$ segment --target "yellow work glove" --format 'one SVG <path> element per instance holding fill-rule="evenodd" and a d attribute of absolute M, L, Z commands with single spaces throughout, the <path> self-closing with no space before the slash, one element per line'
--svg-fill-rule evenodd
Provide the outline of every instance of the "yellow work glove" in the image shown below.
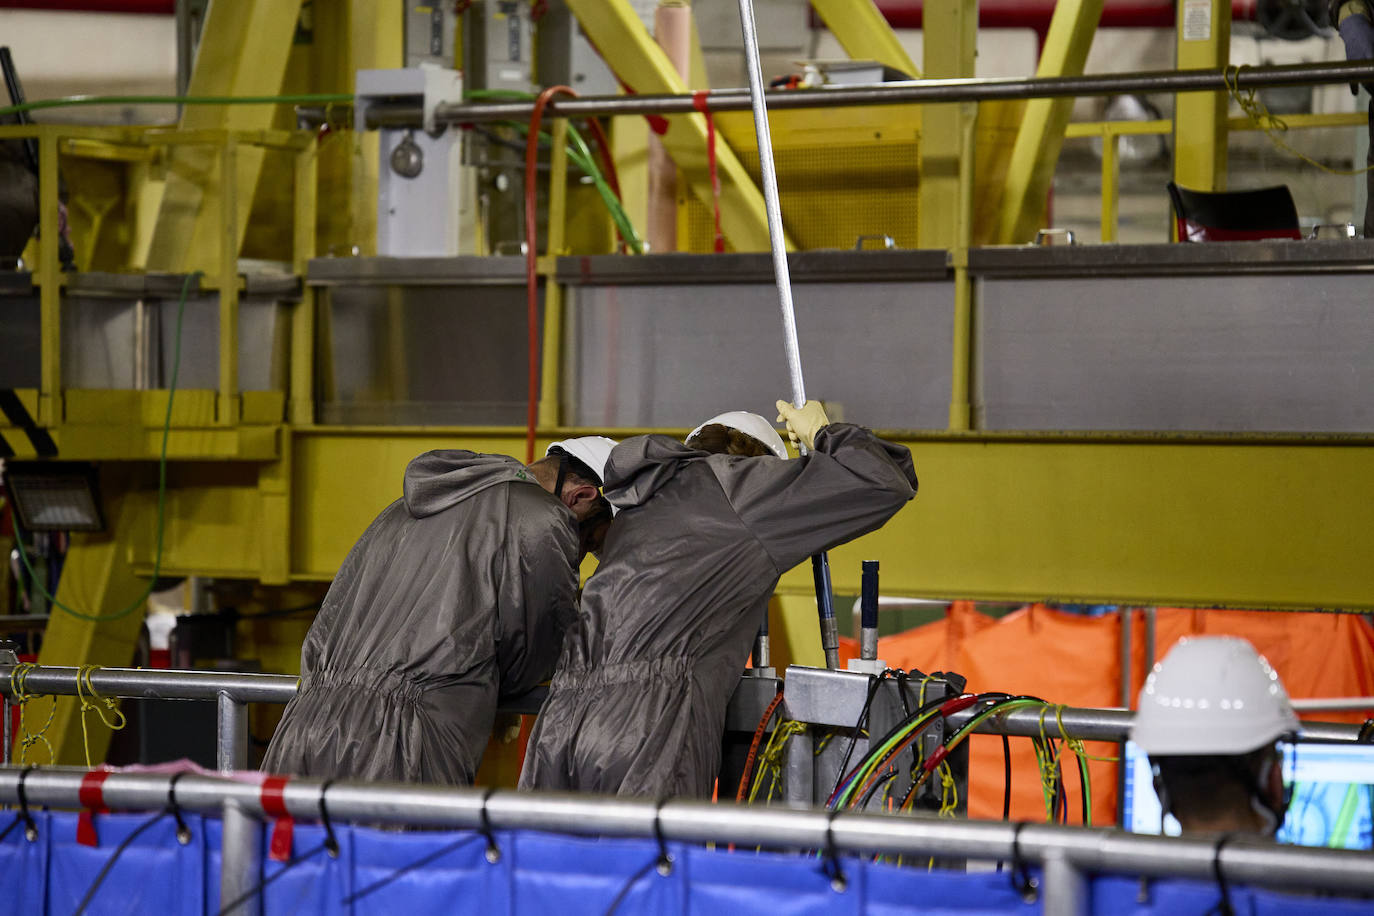
<path fill-rule="evenodd" d="M 820 402 L 815 400 L 807 400 L 800 409 L 786 401 L 778 400 L 775 405 L 778 411 L 777 422 L 785 422 L 789 438 L 795 448 L 803 444 L 808 451 L 813 450 L 815 437 L 821 429 L 830 423 Z"/>

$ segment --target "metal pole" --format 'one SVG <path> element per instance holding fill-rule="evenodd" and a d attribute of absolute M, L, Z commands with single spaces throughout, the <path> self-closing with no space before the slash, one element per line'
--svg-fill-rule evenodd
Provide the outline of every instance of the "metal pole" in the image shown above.
<path fill-rule="evenodd" d="M 222 772 L 230 772 L 247 769 L 248 731 L 247 706 L 227 692 L 219 692 L 217 699 L 217 767 Z"/>
<path fill-rule="evenodd" d="M 761 182 L 769 231 L 773 265 L 783 324 L 785 349 L 794 407 L 803 407 L 806 400 L 787 257 L 784 228 L 782 224 L 774 160 L 760 65 L 757 34 L 751 0 L 739 0 L 738 4 L 744 40 L 750 93 L 760 164 Z M 822 646 L 827 669 L 839 669 L 838 635 L 833 606 L 828 559 L 823 552 L 812 557 Z"/>
<path fill-rule="evenodd" d="M 1045 856 L 1043 863 L 1043 877 L 1041 887 L 1041 895 L 1044 916 L 1082 916 L 1089 911 L 1088 889 L 1085 875 L 1064 855 L 1056 853 Z"/>
<path fill-rule="evenodd" d="M 260 895 L 253 894 L 231 909 L 226 909 L 227 905 L 249 893 L 261 880 L 261 827 L 259 821 L 238 801 L 226 799 L 221 807 L 222 825 L 222 844 L 220 890 L 220 912 L 229 916 L 257 916 L 260 912 Z"/>
<path fill-rule="evenodd" d="M 109 668 L 96 670 L 90 678 L 99 694 L 114 697 L 221 701 L 225 694 L 237 704 L 252 702 L 287 703 L 296 694 L 296 678 L 284 675 Z M 1069 736 L 1086 740 L 1122 741 L 1127 736 L 1134 716 L 1127 708 L 1052 708 L 1043 719 L 1046 733 L 1059 738 L 1060 721 Z M 31 669 L 25 678 L 25 690 L 36 695 L 76 696 L 76 667 L 39 666 Z M 1041 730 L 1041 711 L 1031 707 L 993 716 L 977 728 L 978 733 L 1038 736 Z M 1304 721 L 1301 736 L 1319 740 L 1355 741 L 1361 727 L 1354 724 Z M 535 713 L 541 698 L 534 693 L 503 702 L 500 708 Z M 0 664 L 0 696 L 10 696 L 12 666 Z M 949 715 L 949 723 L 956 728 L 968 721 L 975 711 L 965 710 Z M 246 722 L 235 710 L 240 723 Z M 246 732 L 241 737 L 246 748 Z"/>
<path fill-rule="evenodd" d="M 0 754 L 0 762 L 8 766 L 12 761 L 13 730 L 9 695 L 6 692 L 0 700 L 0 713 L 3 713 L 3 750 Z M 0 639 L 0 662 L 12 667 L 18 664 L 17 649 L 17 644 L 8 639 Z"/>
<path fill-rule="evenodd" d="M 792 810 L 782 806 L 742 806 L 688 800 L 654 801 L 559 793 L 525 792 L 378 783 L 334 783 L 329 786 L 329 813 L 340 820 L 415 826 L 472 829 L 483 825 L 483 808 L 492 829 L 537 830 L 598 836 L 653 837 L 657 828 L 666 840 L 815 850 L 832 840 L 838 851 L 1005 860 L 1011 857 L 1014 837 L 1025 861 L 1044 862 L 1058 854 L 1077 871 L 1213 879 L 1218 856 L 1214 837 L 1174 837 L 1124 833 L 1115 829 L 1036 824 L 1018 826 L 1000 821 L 961 821 L 867 812 L 838 814 L 822 808 Z M 1255 838 L 1237 839 L 1227 844 L 1218 859 L 1221 872 L 1230 882 L 1365 894 L 1374 884 L 1374 859 L 1367 851 L 1285 846 Z M 184 810 L 213 811 L 229 803 L 254 818 L 263 814 L 259 785 L 186 773 L 177 784 L 177 800 Z M 115 810 L 158 810 L 166 804 L 169 775 L 115 771 L 102 783 L 105 804 Z M 29 772 L 24 785 L 30 805 L 78 808 L 84 771 L 45 768 Z M 283 787 L 283 804 L 294 817 L 318 818 L 322 780 L 297 779 Z M 16 803 L 19 768 L 0 768 L 0 803 Z M 239 849 L 240 837 L 225 824 L 225 847 Z"/>
<path fill-rule="evenodd" d="M 260 882 L 261 864 L 261 824 L 238 801 L 226 800 L 221 808 L 222 826 L 222 851 L 220 889 L 220 909 L 231 916 L 258 916 L 260 897 L 255 894 L 227 911 L 226 906 L 246 894 Z M 248 725 L 246 704 L 237 701 L 225 690 L 217 695 L 217 764 L 219 772 L 227 774 L 247 768 L 247 745 Z"/>
<path fill-rule="evenodd" d="M 1374 64 L 1362 61 L 1241 68 L 1232 72 L 1215 69 L 1151 71 L 1067 77 L 929 80 L 886 83 L 876 86 L 804 90 L 776 90 L 765 93 L 766 104 L 775 110 L 875 105 L 964 102 L 1228 90 L 1228 81 L 1239 90 L 1279 86 L 1361 83 L 1374 80 Z M 664 95 L 594 96 L 552 101 L 545 110 L 545 117 L 572 118 L 613 115 L 690 114 L 697 110 L 694 94 Z M 442 125 L 530 119 L 533 106 L 529 101 L 469 103 L 441 103 L 435 108 L 434 120 Z M 419 104 L 396 102 L 372 104 L 364 115 L 366 128 L 422 126 L 423 112 Z M 744 111 L 753 107 L 749 90 L 732 88 L 709 92 L 706 99 L 712 111 Z"/>

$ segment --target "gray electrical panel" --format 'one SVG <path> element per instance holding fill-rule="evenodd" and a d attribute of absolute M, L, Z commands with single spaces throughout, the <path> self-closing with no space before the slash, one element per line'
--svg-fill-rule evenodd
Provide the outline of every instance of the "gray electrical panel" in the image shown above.
<path fill-rule="evenodd" d="M 455 42 L 457 14 L 452 3 L 434 2 L 430 4 L 407 3 L 404 24 L 405 67 L 410 68 L 426 63 L 448 68 L 455 68 Z"/>
<path fill-rule="evenodd" d="M 530 93 L 534 91 L 534 46 L 531 4 L 523 0 L 477 0 L 463 14 L 463 66 L 465 85 L 472 90 L 500 90 Z"/>
<path fill-rule="evenodd" d="M 611 70 L 583 32 L 579 22 L 565 3 L 560 0 L 549 2 L 547 12 L 539 21 L 539 36 L 537 62 L 537 77 L 542 86 L 563 85 L 569 86 L 581 95 L 615 95 L 619 86 Z"/>

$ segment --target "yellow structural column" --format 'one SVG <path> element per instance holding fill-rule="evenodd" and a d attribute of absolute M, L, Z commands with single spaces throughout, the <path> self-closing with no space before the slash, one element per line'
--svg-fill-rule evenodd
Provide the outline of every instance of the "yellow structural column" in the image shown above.
<path fill-rule="evenodd" d="M 960 194 L 960 161 L 969 125 L 976 117 L 976 107 L 958 104 L 928 105 L 922 109 L 920 143 L 920 173 L 918 217 L 918 246 L 924 248 L 951 248 L 960 243 L 957 237 Z M 953 0 L 945 3 L 926 5 L 923 21 L 923 56 L 927 79 L 970 78 L 975 75 L 977 18 L 977 0 Z"/>
<path fill-rule="evenodd" d="M 188 91 L 191 96 L 259 96 L 280 94 L 301 5 L 299 0 L 240 0 L 234 3 L 210 3 Z M 214 146 L 176 146 L 171 151 L 166 184 L 148 256 L 148 269 L 175 271 L 211 267 L 219 263 L 221 225 L 211 207 L 205 206 L 208 197 L 223 193 L 219 157 Z M 185 129 L 266 129 L 273 125 L 275 105 L 185 105 L 179 126 Z M 263 163 L 263 150 L 248 148 L 237 157 L 235 199 L 237 208 L 235 252 L 242 240 Z"/>
<path fill-rule="evenodd" d="M 1046 201 L 1074 100 L 1066 99 L 1034 99 L 1028 103 L 1014 146 L 1005 184 L 997 240 L 1003 244 L 1015 244 L 1030 241 L 1044 220 Z M 1036 75 L 1042 77 L 1081 75 L 1103 7 L 1103 0 L 1058 0 L 1041 55 Z"/>
<path fill-rule="evenodd" d="M 1216 191 L 1226 190 L 1228 119 L 1229 98 L 1227 92 L 1182 93 L 1176 96 L 1174 126 L 1174 180 L 1180 185 L 1197 190 Z M 1218 69 L 1228 67 L 1231 29 L 1231 0 L 1178 0 L 1176 60 L 1178 69 Z"/>
<path fill-rule="evenodd" d="M 811 0 L 811 5 L 851 58 L 858 60 L 874 60 L 917 79 L 922 75 L 875 4 L 872 0 Z M 963 8 L 973 6 L 976 30 L 976 0 L 954 0 L 954 3 L 926 4 L 924 15 L 924 28 L 930 30 L 932 16 L 945 13 L 947 7 Z M 924 48 L 927 76 L 931 75 L 930 45 L 927 40 Z"/>
<path fill-rule="evenodd" d="M 40 389 L 37 420 L 45 426 L 57 426 L 62 420 L 61 332 L 60 311 L 62 277 L 59 259 L 59 185 L 57 133 L 49 128 L 39 136 L 40 170 L 39 174 L 40 236 L 37 277 L 40 296 Z"/>
<path fill-rule="evenodd" d="M 78 612 L 103 619 L 88 620 L 54 607 L 46 627 L 38 661 L 42 665 L 82 665 L 127 666 L 131 663 L 145 614 L 142 605 L 118 618 L 113 615 L 130 607 L 146 590 L 147 580 L 136 577 L 128 559 L 134 540 L 148 531 L 137 524 L 148 516 L 140 511 L 147 503 L 126 479 L 117 481 L 106 475 L 102 487 L 109 528 L 102 534 L 73 533 L 56 596 L 61 603 Z M 85 765 L 87 745 L 92 763 L 104 762 L 111 732 L 94 712 L 87 714 L 86 729 L 89 745 L 83 737 L 81 710 L 76 698 L 60 698 L 46 736 L 53 747 L 56 764 Z M 46 716 L 47 700 L 34 701 L 25 728 L 36 731 Z M 43 749 L 30 748 L 28 763 L 45 763 Z"/>
<path fill-rule="evenodd" d="M 568 4 L 589 38 L 603 53 L 618 79 L 639 94 L 687 93 L 686 85 L 626 0 L 569 0 Z M 759 251 L 771 248 L 762 194 L 734 152 L 717 131 L 716 136 L 717 169 L 721 186 L 720 201 L 723 233 L 737 251 Z M 693 193 L 709 207 L 713 205 L 706 146 L 707 128 L 704 116 L 695 114 L 668 116 L 662 142 L 692 188 Z"/>

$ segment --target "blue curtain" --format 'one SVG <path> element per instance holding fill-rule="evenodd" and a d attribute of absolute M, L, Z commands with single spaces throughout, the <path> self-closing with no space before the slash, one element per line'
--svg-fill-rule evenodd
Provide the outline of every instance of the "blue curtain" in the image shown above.
<path fill-rule="evenodd" d="M 322 826 L 296 824 L 291 862 L 264 861 L 260 877 L 264 914 L 396 914 L 465 913 L 572 916 L 584 914 L 717 916 L 756 909 L 774 916 L 870 916 L 1040 913 L 1040 901 L 1025 902 L 1011 885 L 1009 873 L 928 871 L 921 864 L 901 866 L 851 857 L 842 859 L 845 887 L 837 892 L 819 856 L 668 844 L 673 863 L 667 876 L 658 871 L 658 844 L 648 840 L 592 839 L 527 832 L 495 833 L 496 862 L 489 861 L 487 837 L 475 832 L 397 831 L 337 826 L 338 856 L 326 853 Z M 88 914 L 214 914 L 219 911 L 220 825 L 217 819 L 187 816 L 192 842 L 179 845 L 173 818 L 151 814 L 98 815 L 98 847 L 78 844 L 76 814 L 36 812 L 39 837 L 30 843 L 20 823 L 0 840 L 0 894 L 4 913 L 71 916 L 89 894 Z M 1219 903 L 1219 890 L 1212 882 L 1104 876 L 1092 879 L 1090 891 L 1093 912 L 1142 916 L 1209 913 Z M 1374 902 L 1233 888 L 1230 895 L 1237 914 L 1340 916 L 1374 912 Z M 0 833 L 17 816 L 0 811 Z M 102 879 L 101 873 L 119 848 L 124 848 Z"/>

